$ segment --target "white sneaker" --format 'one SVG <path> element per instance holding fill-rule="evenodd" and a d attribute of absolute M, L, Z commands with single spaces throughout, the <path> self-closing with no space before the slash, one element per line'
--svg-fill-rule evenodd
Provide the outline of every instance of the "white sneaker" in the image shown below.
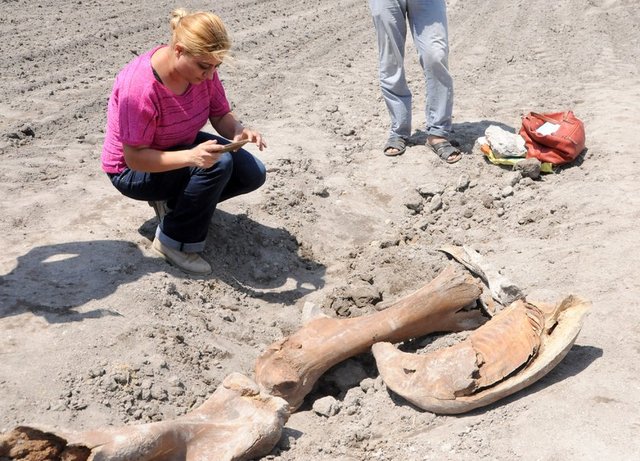
<path fill-rule="evenodd" d="M 170 263 L 187 273 L 195 275 L 206 275 L 211 273 L 212 269 L 209 263 L 202 258 L 199 254 L 183 252 L 166 246 L 159 239 L 155 238 L 152 244 L 152 249 L 163 258 Z"/>

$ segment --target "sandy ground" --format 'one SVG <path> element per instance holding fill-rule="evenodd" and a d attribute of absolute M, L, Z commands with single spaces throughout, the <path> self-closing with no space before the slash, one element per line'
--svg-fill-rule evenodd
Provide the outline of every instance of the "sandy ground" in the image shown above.
<path fill-rule="evenodd" d="M 389 122 L 378 88 L 374 33 L 365 0 L 300 0 L 186 1 L 188 9 L 215 9 L 233 33 L 235 62 L 220 69 L 230 99 L 241 120 L 265 133 L 270 148 L 257 155 L 268 165 L 268 183 L 255 193 L 222 204 L 213 220 L 205 256 L 216 268 L 208 279 L 190 279 L 152 255 L 148 247 L 157 222 L 149 205 L 121 197 L 100 170 L 99 161 L 107 101 L 115 73 L 134 56 L 168 39 L 168 14 L 176 4 L 163 0 L 131 2 L 3 0 L 0 4 L 0 162 L 0 433 L 26 421 L 78 429 L 161 420 L 183 414 L 209 396 L 230 372 L 252 375 L 256 357 L 271 343 L 299 329 L 304 302 L 316 303 L 329 316 L 361 316 L 422 286 L 446 265 L 446 257 L 435 250 L 444 243 L 469 244 L 530 293 L 556 300 L 570 292 L 591 300 L 594 307 L 569 355 L 544 379 L 505 400 L 462 416 L 437 416 L 417 409 L 385 388 L 368 353 L 332 370 L 288 422 L 278 445 L 266 460 L 432 460 L 495 459 L 548 460 L 633 459 L 640 450 L 640 313 L 638 309 L 640 251 L 640 207 L 637 121 L 640 117 L 640 15 L 635 0 L 449 1 L 452 73 L 456 82 L 455 131 L 467 154 L 456 165 L 446 165 L 420 144 L 395 159 L 380 155 Z M 524 112 L 572 109 L 586 124 L 588 151 L 574 164 L 534 182 L 484 160 L 471 146 L 490 124 L 516 129 Z M 412 44 L 407 51 L 408 72 L 414 95 L 416 141 L 422 140 L 424 87 Z M 329 418 L 312 410 L 313 402 L 328 395 L 335 397 L 341 410 Z"/>

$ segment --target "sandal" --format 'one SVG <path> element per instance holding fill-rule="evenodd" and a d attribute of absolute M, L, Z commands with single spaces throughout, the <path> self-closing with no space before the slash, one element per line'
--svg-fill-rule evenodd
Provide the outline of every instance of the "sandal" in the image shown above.
<path fill-rule="evenodd" d="M 389 156 L 395 156 L 402 155 L 406 150 L 406 140 L 399 136 L 395 136 L 393 135 L 389 137 L 383 151 L 384 155 Z"/>
<path fill-rule="evenodd" d="M 433 144 L 427 142 L 427 146 L 440 158 L 446 162 L 450 164 L 456 163 L 458 161 L 462 158 L 462 152 L 451 142 L 446 140 Z"/>

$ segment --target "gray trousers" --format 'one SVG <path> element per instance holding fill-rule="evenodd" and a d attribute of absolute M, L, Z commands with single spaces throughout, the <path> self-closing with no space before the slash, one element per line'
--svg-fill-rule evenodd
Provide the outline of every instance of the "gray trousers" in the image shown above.
<path fill-rule="evenodd" d="M 382 92 L 391 120 L 391 136 L 409 137 L 411 133 L 412 95 L 405 79 L 404 60 L 407 26 L 410 28 L 424 74 L 426 83 L 426 131 L 428 135 L 449 137 L 452 127 L 453 83 L 448 67 L 448 32 L 445 0 L 368 0 L 377 36 L 379 55 L 379 75 Z"/>

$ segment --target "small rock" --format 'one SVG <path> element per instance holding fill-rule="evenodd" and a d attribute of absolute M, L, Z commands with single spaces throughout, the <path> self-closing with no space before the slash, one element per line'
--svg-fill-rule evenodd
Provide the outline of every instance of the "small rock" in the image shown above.
<path fill-rule="evenodd" d="M 485 208 L 489 209 L 493 206 L 494 198 L 491 194 L 487 193 L 486 193 L 481 196 L 481 202 Z"/>
<path fill-rule="evenodd" d="M 112 376 L 113 382 L 114 382 L 121 385 L 125 385 L 129 382 L 129 378 L 128 374 L 121 373 L 117 373 L 113 375 Z"/>
<path fill-rule="evenodd" d="M 502 197 L 508 197 L 513 195 L 514 194 L 514 190 L 512 186 L 508 186 L 503 189 L 502 189 L 501 193 Z"/>
<path fill-rule="evenodd" d="M 539 160 L 535 158 L 528 158 L 530 159 L 525 159 L 516 163 L 513 169 L 520 173 L 522 177 L 533 179 L 539 178 L 541 170 L 541 164 Z"/>
<path fill-rule="evenodd" d="M 228 322 L 232 323 L 236 322 L 236 318 L 232 311 L 222 311 L 220 315 L 223 320 Z"/>
<path fill-rule="evenodd" d="M 415 214 L 419 214 L 422 211 L 423 207 L 423 203 L 421 202 L 407 202 L 409 203 L 405 203 L 405 207 L 412 211 L 414 215 Z"/>
<path fill-rule="evenodd" d="M 523 177 L 519 184 L 519 186 L 523 187 L 527 187 L 534 186 L 535 184 L 534 180 L 531 178 L 527 177 Z"/>
<path fill-rule="evenodd" d="M 441 196 L 439 195 L 434 195 L 430 202 L 429 203 L 429 211 L 432 213 L 439 210 L 443 205 L 443 201 Z"/>
<path fill-rule="evenodd" d="M 463 191 L 469 187 L 470 182 L 470 178 L 468 174 L 464 173 L 459 177 L 456 188 L 456 190 L 461 191 Z"/>
<path fill-rule="evenodd" d="M 329 196 L 328 188 L 323 186 L 319 185 L 315 186 L 312 192 L 312 194 L 320 197 L 325 198 Z"/>
<path fill-rule="evenodd" d="M 372 378 L 366 378 L 360 382 L 360 387 L 365 393 L 369 393 L 369 391 L 373 391 L 375 388 L 375 380 Z"/>
<path fill-rule="evenodd" d="M 339 298 L 335 298 L 331 304 L 331 308 L 335 311 L 338 316 L 342 317 L 346 317 L 350 316 L 351 312 L 349 304 L 345 299 Z"/>
<path fill-rule="evenodd" d="M 522 179 L 522 175 L 518 172 L 511 172 L 507 177 L 507 184 L 512 187 L 517 185 L 520 181 Z"/>
<path fill-rule="evenodd" d="M 35 137 L 35 131 L 30 125 L 26 124 L 20 128 L 20 131 L 24 136 L 29 137 Z"/>
<path fill-rule="evenodd" d="M 185 389 L 182 387 L 174 387 L 176 386 L 172 387 L 169 390 L 172 396 L 181 396 L 185 394 Z"/>
<path fill-rule="evenodd" d="M 353 300 L 354 304 L 358 307 L 364 307 L 371 304 L 375 304 L 381 300 L 381 295 L 379 290 L 370 284 L 362 281 L 361 283 L 357 283 L 351 286 L 347 294 L 347 296 Z"/>
<path fill-rule="evenodd" d="M 352 415 L 358 412 L 362 404 L 362 398 L 363 392 L 358 386 L 357 388 L 353 388 L 347 391 L 343 403 L 343 411 L 348 415 Z"/>
<path fill-rule="evenodd" d="M 90 378 L 93 378 L 100 377 L 106 374 L 106 370 L 104 368 L 100 367 L 96 368 L 94 368 L 89 370 L 88 374 Z"/>
<path fill-rule="evenodd" d="M 176 285 L 172 282 L 168 282 L 165 286 L 164 288 L 166 293 L 172 295 L 177 295 L 178 293 Z"/>
<path fill-rule="evenodd" d="M 86 402 L 80 401 L 72 401 L 69 407 L 73 410 L 78 410 L 76 411 L 82 410 L 88 407 L 88 405 Z"/>
<path fill-rule="evenodd" d="M 162 401 L 167 400 L 168 396 L 168 392 L 165 389 L 153 387 L 151 390 L 151 397 L 152 399 Z"/>
<path fill-rule="evenodd" d="M 283 434 L 278 443 L 277 446 L 280 449 L 286 451 L 290 449 L 295 446 L 296 442 L 296 438 L 294 436 Z M 263 458 L 269 460 L 270 458 L 268 456 L 267 458 Z M 275 459 L 276 458 L 272 458 L 270 459 Z"/>
<path fill-rule="evenodd" d="M 354 437 L 357 442 L 361 442 L 369 438 L 370 438 L 370 431 L 366 429 L 362 428 L 360 428 L 355 431 L 354 436 Z"/>
<path fill-rule="evenodd" d="M 460 246 L 463 245 L 464 241 L 464 234 L 461 229 L 456 229 L 451 233 L 450 237 L 450 241 L 452 245 Z"/>
<path fill-rule="evenodd" d="M 391 237 L 384 240 L 379 243 L 379 248 L 383 249 L 392 247 L 397 246 L 400 244 L 400 238 L 398 237 Z"/>
<path fill-rule="evenodd" d="M 353 129 L 347 129 L 342 132 L 343 136 L 352 136 L 356 134 L 356 131 Z"/>
<path fill-rule="evenodd" d="M 428 184 L 420 186 L 416 189 L 421 196 L 426 198 L 434 196 L 444 194 L 445 186 L 441 184 Z"/>
<path fill-rule="evenodd" d="M 363 380 L 367 378 L 367 374 L 363 366 L 358 362 L 354 360 L 347 360 L 328 373 L 325 378 L 334 384 L 342 391 L 346 391 L 358 385 Z"/>
<path fill-rule="evenodd" d="M 312 408 L 314 412 L 322 416 L 330 417 L 335 415 L 339 412 L 340 408 L 340 404 L 333 396 L 327 396 L 322 398 L 315 401 Z"/>
<path fill-rule="evenodd" d="M 416 223 L 416 228 L 422 231 L 426 231 L 430 224 L 431 224 L 428 220 L 424 219 Z"/>
<path fill-rule="evenodd" d="M 345 413 L 348 415 L 353 415 L 357 413 L 358 411 L 358 407 L 356 406 L 348 406 L 344 412 Z"/>
<path fill-rule="evenodd" d="M 544 212 L 539 209 L 530 209 L 532 210 L 525 211 L 520 214 L 518 218 L 518 224 L 523 225 L 531 223 L 541 221 L 544 217 Z"/>

